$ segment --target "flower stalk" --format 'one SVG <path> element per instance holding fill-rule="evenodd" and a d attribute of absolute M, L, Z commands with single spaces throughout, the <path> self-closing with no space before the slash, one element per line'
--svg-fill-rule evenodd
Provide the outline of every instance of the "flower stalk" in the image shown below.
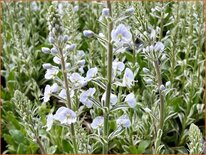
<path fill-rule="evenodd" d="M 110 106 L 111 87 L 112 79 L 112 66 L 113 50 L 113 46 L 111 42 L 111 30 L 112 32 L 113 25 L 112 21 L 108 21 L 107 30 L 108 35 L 107 37 L 108 41 L 107 48 L 107 79 L 108 81 L 106 89 L 106 100 L 105 105 L 106 109 L 104 113 L 104 139 L 105 139 L 107 143 L 105 144 L 104 145 L 103 150 L 103 154 L 108 154 L 108 134 L 109 128 L 108 130 L 108 125 Z M 107 7 L 108 7 L 110 12 L 110 16 L 112 16 L 111 9 L 111 5 L 110 1 L 107 1 Z"/>
<path fill-rule="evenodd" d="M 68 86 L 68 81 L 67 76 L 66 67 L 63 55 L 63 52 L 61 48 L 60 47 L 59 51 L 61 58 L 61 64 L 62 72 L 64 79 L 66 92 L 67 100 L 67 104 L 68 108 L 72 109 L 70 94 L 70 90 Z M 74 149 L 74 153 L 77 154 L 78 152 L 76 140 L 75 135 L 74 125 L 72 123 L 70 127 L 71 130 L 72 138 Z"/>
<path fill-rule="evenodd" d="M 161 75 L 160 66 L 158 63 L 158 60 L 155 60 L 154 63 L 156 71 L 157 78 L 158 82 L 158 86 L 160 101 L 160 118 L 159 118 L 160 120 L 159 125 L 159 129 L 163 130 L 161 129 L 163 129 L 164 117 L 164 101 L 162 91 L 160 88 L 162 84 L 162 79 Z"/>

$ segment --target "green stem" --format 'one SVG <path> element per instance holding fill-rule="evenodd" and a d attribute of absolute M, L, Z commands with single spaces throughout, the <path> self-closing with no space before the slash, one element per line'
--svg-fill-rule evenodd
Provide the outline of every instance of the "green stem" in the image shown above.
<path fill-rule="evenodd" d="M 72 108 L 70 94 L 70 90 L 68 86 L 67 72 L 66 71 L 65 63 L 63 55 L 63 53 L 62 49 L 59 49 L 59 50 L 61 57 L 61 61 L 62 73 L 64 77 L 65 86 L 67 98 L 67 105 L 71 110 Z M 74 149 L 74 153 L 77 154 L 78 152 L 76 140 L 75 135 L 74 125 L 72 123 L 70 127 L 71 131 L 71 133 Z"/>
<path fill-rule="evenodd" d="M 104 139 L 105 139 L 107 143 L 105 144 L 104 145 L 103 150 L 103 154 L 108 154 L 108 125 L 109 115 L 110 99 L 111 91 L 112 75 L 112 66 L 113 50 L 113 46 L 111 42 L 111 33 L 113 26 L 112 22 L 109 21 L 107 30 L 108 36 L 107 54 L 107 79 L 108 81 L 106 91 L 106 100 L 105 105 L 106 109 L 104 113 Z M 111 5 L 110 1 L 107 1 L 107 5 L 110 11 L 110 16 L 112 16 L 111 9 Z"/>
<path fill-rule="evenodd" d="M 46 152 L 39 137 L 37 135 L 36 139 L 37 143 L 38 144 L 40 148 L 41 154 L 46 154 Z"/>
<path fill-rule="evenodd" d="M 161 92 L 160 87 L 162 84 L 162 79 L 161 74 L 160 67 L 158 63 L 158 61 L 154 61 L 154 63 L 156 71 L 158 82 L 158 87 L 160 99 L 160 116 L 159 129 L 163 130 L 161 129 L 163 129 L 164 117 L 164 103 L 162 91 Z"/>

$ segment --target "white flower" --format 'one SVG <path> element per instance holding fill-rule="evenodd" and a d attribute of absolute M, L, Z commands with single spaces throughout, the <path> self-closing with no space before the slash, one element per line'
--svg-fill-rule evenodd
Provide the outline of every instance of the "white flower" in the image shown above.
<path fill-rule="evenodd" d="M 136 99 L 133 93 L 131 93 L 127 95 L 125 99 L 125 102 L 128 103 L 129 107 L 134 108 L 136 105 Z"/>
<path fill-rule="evenodd" d="M 104 117 L 102 116 L 97 116 L 93 121 L 91 124 L 91 126 L 94 130 L 95 129 L 102 127 L 104 122 Z"/>
<path fill-rule="evenodd" d="M 45 76 L 45 79 L 51 79 L 55 77 L 58 73 L 59 72 L 59 68 L 55 66 L 54 66 L 51 68 L 47 69 Z"/>
<path fill-rule="evenodd" d="M 88 90 L 82 93 L 81 92 L 80 98 L 80 102 L 81 102 L 86 106 L 89 108 L 91 108 L 93 104 L 93 102 L 89 99 L 91 96 L 91 99 L 96 91 L 96 89 L 94 88 L 89 88 Z"/>
<path fill-rule="evenodd" d="M 64 89 L 62 89 L 59 94 L 60 97 L 66 100 L 67 96 L 66 94 L 66 90 Z M 74 95 L 74 91 L 72 90 L 70 90 L 70 97 L 72 98 Z"/>
<path fill-rule="evenodd" d="M 116 121 L 118 128 L 119 126 L 127 128 L 131 126 L 131 123 L 128 116 L 127 115 L 123 115 L 116 120 Z"/>
<path fill-rule="evenodd" d="M 61 124 L 70 125 L 72 123 L 76 122 L 76 116 L 75 112 L 68 108 L 64 107 L 60 107 L 56 112 L 56 113 L 53 117 L 54 119 L 60 121 Z"/>
<path fill-rule="evenodd" d="M 134 79 L 134 75 L 132 71 L 128 68 L 126 68 L 123 78 L 123 86 L 128 86 L 126 87 L 131 88 L 133 85 Z"/>
<path fill-rule="evenodd" d="M 121 24 L 120 25 L 115 28 L 117 29 L 113 29 L 111 33 L 112 39 L 115 43 L 128 43 L 132 40 L 132 36 L 131 32 L 127 29 L 125 25 Z"/>
<path fill-rule="evenodd" d="M 111 93 L 110 97 L 110 101 L 111 105 L 115 105 L 116 104 L 118 100 L 117 96 Z M 104 102 L 106 101 L 106 91 L 102 96 L 101 101 Z"/>
<path fill-rule="evenodd" d="M 164 49 L 164 44 L 161 42 L 157 42 L 154 47 L 154 50 L 157 51 L 162 52 Z"/>
<path fill-rule="evenodd" d="M 85 85 L 86 83 L 85 78 L 83 77 L 78 73 L 73 73 L 72 75 L 71 73 L 70 80 L 72 83 L 73 83 L 75 87 L 79 87 L 80 85 L 80 87 Z"/>
<path fill-rule="evenodd" d="M 56 93 L 58 90 L 58 86 L 55 82 L 52 86 L 48 85 L 46 85 L 44 93 L 44 98 L 43 96 L 44 100 L 44 103 L 49 101 L 52 93 Z"/>
<path fill-rule="evenodd" d="M 93 67 L 95 68 L 91 68 L 87 71 L 86 78 L 88 81 L 95 77 L 96 77 L 98 71 L 97 67 Z"/>
<path fill-rule="evenodd" d="M 53 114 L 49 114 L 48 116 L 47 114 L 47 122 L 46 127 L 47 127 L 46 131 L 49 131 L 53 125 L 54 117 L 53 119 Z"/>
<path fill-rule="evenodd" d="M 169 80 L 168 83 L 167 81 L 165 85 L 167 86 L 165 87 L 169 87 L 171 84 L 171 83 Z"/>
<path fill-rule="evenodd" d="M 118 76 L 119 75 L 121 74 L 125 67 L 125 64 L 122 62 L 118 61 L 114 61 L 112 64 L 112 67 L 114 71 L 115 76 L 117 72 Z"/>

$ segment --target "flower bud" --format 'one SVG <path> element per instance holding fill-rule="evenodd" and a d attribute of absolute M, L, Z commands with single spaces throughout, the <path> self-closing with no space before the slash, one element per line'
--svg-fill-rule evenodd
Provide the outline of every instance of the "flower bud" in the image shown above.
<path fill-rule="evenodd" d="M 69 37 L 66 35 L 64 35 L 63 40 L 65 43 L 68 41 Z"/>
<path fill-rule="evenodd" d="M 132 15 L 132 13 L 133 15 L 135 10 L 132 6 L 130 9 L 129 7 L 126 11 L 126 13 L 128 13 Z"/>
<path fill-rule="evenodd" d="M 44 69 L 48 69 L 52 68 L 52 65 L 50 63 L 46 63 L 42 65 Z"/>
<path fill-rule="evenodd" d="M 90 30 L 84 30 L 83 33 L 85 37 L 92 37 L 94 34 L 94 32 Z"/>
<path fill-rule="evenodd" d="M 42 47 L 42 52 L 47 53 L 51 52 L 50 51 L 50 49 L 46 47 Z"/>
<path fill-rule="evenodd" d="M 61 44 L 62 43 L 64 38 L 62 38 L 64 37 L 60 35 L 58 38 L 58 40 Z"/>
<path fill-rule="evenodd" d="M 80 60 L 79 62 L 78 60 L 78 65 L 82 66 L 85 65 L 85 60 Z"/>
<path fill-rule="evenodd" d="M 109 16 L 110 13 L 109 8 L 103 8 L 102 13 L 102 15 L 107 16 Z"/>
<path fill-rule="evenodd" d="M 171 84 L 171 83 L 169 80 L 168 83 L 167 81 L 165 85 L 167 86 L 165 87 L 169 87 Z"/>
<path fill-rule="evenodd" d="M 160 88 L 161 91 L 165 90 L 165 86 L 163 85 L 161 85 Z"/>
<path fill-rule="evenodd" d="M 49 42 L 52 44 L 54 44 L 55 41 L 53 37 L 51 35 L 49 38 Z"/>
<path fill-rule="evenodd" d="M 149 73 L 150 71 L 150 70 L 144 67 L 143 68 L 143 72 L 145 73 Z"/>
<path fill-rule="evenodd" d="M 148 85 L 151 85 L 153 82 L 153 80 L 151 79 L 147 79 L 145 80 Z"/>
<path fill-rule="evenodd" d="M 59 52 L 57 50 L 54 46 L 51 50 L 51 53 L 55 55 L 56 54 Z"/>
<path fill-rule="evenodd" d="M 76 12 L 79 10 L 79 6 L 74 6 L 73 11 Z"/>

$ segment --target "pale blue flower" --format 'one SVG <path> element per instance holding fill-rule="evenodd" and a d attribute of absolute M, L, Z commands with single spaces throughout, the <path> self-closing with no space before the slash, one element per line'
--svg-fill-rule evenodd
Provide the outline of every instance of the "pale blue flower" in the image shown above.
<path fill-rule="evenodd" d="M 94 88 L 89 88 L 88 90 L 82 93 L 81 92 L 80 98 L 80 102 L 81 102 L 86 106 L 89 108 L 91 108 L 93 104 L 93 102 L 89 99 L 91 96 L 91 99 L 96 91 L 96 89 Z"/>
<path fill-rule="evenodd" d="M 44 92 L 44 98 L 43 96 L 44 102 L 44 103 L 49 101 L 52 94 L 52 93 L 56 93 L 58 90 L 58 86 L 55 82 L 52 86 L 48 85 L 46 85 Z"/>
<path fill-rule="evenodd" d="M 157 51 L 162 52 L 164 49 L 164 44 L 161 42 L 157 42 L 154 47 L 154 50 Z"/>
<path fill-rule="evenodd" d="M 65 48 L 67 49 L 65 50 L 72 51 L 76 48 L 76 44 L 70 44 L 72 45 L 67 45 Z"/>
<path fill-rule="evenodd" d="M 79 72 L 83 74 L 84 72 L 84 66 L 81 66 L 78 70 Z"/>
<path fill-rule="evenodd" d="M 66 100 L 67 99 L 66 90 L 64 89 L 62 89 L 59 94 L 59 98 L 60 97 Z M 74 95 L 74 91 L 72 90 L 70 90 L 70 97 L 71 99 Z"/>
<path fill-rule="evenodd" d="M 133 86 L 134 80 L 134 75 L 132 71 L 128 68 L 126 68 L 123 78 L 123 86 L 125 86 L 129 88 L 131 88 Z"/>
<path fill-rule="evenodd" d="M 127 115 L 123 115 L 116 120 L 116 121 L 118 128 L 119 126 L 122 127 L 127 128 L 131 126 L 131 122 L 128 116 Z"/>
<path fill-rule="evenodd" d="M 161 85 L 160 88 L 161 91 L 165 90 L 165 86 L 163 85 Z"/>
<path fill-rule="evenodd" d="M 51 50 L 51 53 L 55 55 L 59 52 L 58 51 L 54 46 Z"/>
<path fill-rule="evenodd" d="M 132 8 L 128 8 L 126 11 L 126 13 L 130 14 L 134 14 L 135 9 L 133 8 L 135 7 L 131 7 Z"/>
<path fill-rule="evenodd" d="M 168 83 L 167 81 L 165 85 L 167 86 L 165 87 L 169 87 L 171 84 L 171 83 L 169 80 Z"/>
<path fill-rule="evenodd" d="M 48 131 L 52 128 L 54 119 L 53 116 L 53 114 L 49 114 L 48 116 L 47 114 L 47 122 L 46 127 L 47 127 L 46 131 Z"/>
<path fill-rule="evenodd" d="M 79 6 L 77 4 L 75 7 L 74 5 L 73 11 L 76 12 L 79 10 Z"/>
<path fill-rule="evenodd" d="M 111 93 L 110 96 L 110 101 L 111 105 L 115 105 L 117 103 L 118 99 L 116 95 Z M 106 100 L 106 92 L 102 95 L 101 102 L 105 102 Z"/>
<path fill-rule="evenodd" d="M 92 78 L 96 77 L 98 71 L 97 67 L 93 67 L 95 68 L 91 68 L 87 71 L 86 78 L 87 80 L 91 80 Z"/>
<path fill-rule="evenodd" d="M 57 64 L 61 64 L 61 59 L 59 57 L 55 56 L 53 59 L 53 61 Z"/>
<path fill-rule="evenodd" d="M 47 69 L 45 76 L 45 79 L 51 79 L 55 77 L 58 73 L 59 72 L 59 68 L 55 66 L 51 67 L 53 68 Z"/>
<path fill-rule="evenodd" d="M 120 75 L 121 74 L 125 67 L 125 64 L 122 62 L 118 61 L 114 61 L 112 64 L 112 67 L 114 71 L 114 74 L 118 73 L 116 74 Z"/>
<path fill-rule="evenodd" d="M 42 65 L 44 69 L 48 69 L 52 68 L 52 65 L 50 63 L 46 63 Z"/>
<path fill-rule="evenodd" d="M 56 112 L 56 114 L 52 117 L 56 120 L 57 120 L 62 124 L 69 125 L 76 122 L 76 113 L 70 109 L 65 107 L 60 107 Z"/>
<path fill-rule="evenodd" d="M 59 38 L 58 39 L 59 43 L 62 43 L 64 39 L 62 35 L 61 35 L 57 37 Z"/>
<path fill-rule="evenodd" d="M 44 98 L 43 102 L 45 103 L 49 101 L 50 99 L 51 94 L 52 94 L 50 85 L 46 85 L 44 92 L 44 95 L 43 100 Z"/>
<path fill-rule="evenodd" d="M 55 43 L 55 39 L 51 36 L 49 36 L 49 41 L 52 45 L 53 44 Z"/>
<path fill-rule="evenodd" d="M 32 2 L 31 3 L 31 10 L 36 11 L 38 11 L 40 9 L 37 4 L 38 3 L 34 1 Z"/>
<path fill-rule="evenodd" d="M 109 8 L 103 8 L 102 13 L 102 15 L 107 16 L 109 16 L 110 12 Z"/>
<path fill-rule="evenodd" d="M 112 39 L 115 43 L 127 43 L 131 42 L 132 38 L 132 36 L 131 32 L 127 29 L 125 25 L 121 24 L 120 25 L 115 28 L 117 29 L 113 29 L 111 33 Z"/>
<path fill-rule="evenodd" d="M 80 60 L 77 62 L 79 64 L 77 65 L 84 66 L 86 61 L 84 60 Z"/>
<path fill-rule="evenodd" d="M 46 47 L 42 47 L 42 52 L 47 53 L 51 52 L 50 51 L 50 49 Z"/>
<path fill-rule="evenodd" d="M 64 35 L 63 40 L 65 43 L 69 40 L 69 39 L 68 35 Z"/>
<path fill-rule="evenodd" d="M 85 78 L 83 77 L 78 73 L 73 73 L 72 75 L 71 73 L 70 80 L 72 83 L 73 83 L 75 87 L 79 87 L 80 85 L 80 87 L 85 85 L 86 83 Z"/>
<path fill-rule="evenodd" d="M 143 71 L 145 74 L 150 72 L 150 70 L 144 67 L 143 66 Z"/>
<path fill-rule="evenodd" d="M 151 79 L 147 79 L 145 80 L 148 85 L 151 85 L 153 82 L 153 80 Z"/>
<path fill-rule="evenodd" d="M 85 52 L 82 50 L 78 50 L 77 52 L 77 56 L 80 58 L 84 57 L 85 56 Z"/>
<path fill-rule="evenodd" d="M 127 95 L 125 99 L 125 102 L 130 106 L 128 107 L 134 108 L 136 105 L 136 99 L 134 94 L 132 93 L 131 93 Z"/>
<path fill-rule="evenodd" d="M 92 37 L 94 34 L 94 32 L 90 30 L 84 30 L 83 33 L 85 37 Z"/>
<path fill-rule="evenodd" d="M 98 116 L 92 121 L 91 126 L 93 129 L 101 128 L 103 126 L 104 122 L 104 117 L 102 116 Z"/>

